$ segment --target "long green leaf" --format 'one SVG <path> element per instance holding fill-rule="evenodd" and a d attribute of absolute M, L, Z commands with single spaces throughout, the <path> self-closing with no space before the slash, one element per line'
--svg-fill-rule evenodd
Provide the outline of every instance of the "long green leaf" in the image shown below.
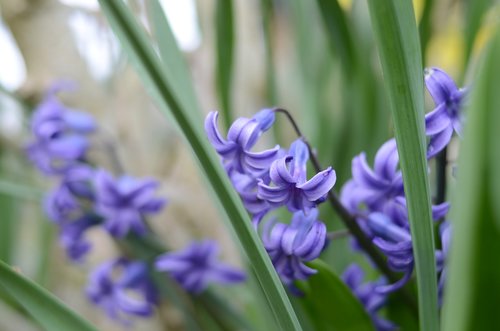
<path fill-rule="evenodd" d="M 223 206 L 252 266 L 267 297 L 269 305 L 282 330 L 300 330 L 300 326 L 282 285 L 260 240 L 251 225 L 250 220 L 241 202 L 235 193 L 213 150 L 207 140 L 201 124 L 191 121 L 188 115 L 172 92 L 171 86 L 174 82 L 166 75 L 145 34 L 131 13 L 120 0 L 101 0 L 100 4 L 123 46 L 135 64 L 139 66 L 139 71 L 146 85 L 160 103 L 160 108 L 166 113 L 170 111 L 170 115 L 174 118 L 190 145 L 199 163 L 212 187 L 219 202 Z"/>
<path fill-rule="evenodd" d="M 489 0 L 463 0 L 464 11 L 464 17 L 465 27 L 464 31 L 465 45 L 464 68 L 466 67 L 470 59 L 476 38 L 481 26 L 481 22 L 484 16 L 488 9 L 495 1 Z"/>
<path fill-rule="evenodd" d="M 216 33 L 216 84 L 219 95 L 224 123 L 227 128 L 232 121 L 231 102 L 231 92 L 234 61 L 234 23 L 233 0 L 217 0 L 216 3 L 215 19 Z"/>
<path fill-rule="evenodd" d="M 0 261 L 0 293 L 5 294 L 22 306 L 33 318 L 37 322 L 47 331 L 61 330 L 70 331 L 97 331 L 91 324 L 80 317 L 67 307 L 57 298 L 39 286 L 14 271 L 7 265 Z"/>
<path fill-rule="evenodd" d="M 193 120 L 201 120 L 201 113 L 192 81 L 190 72 L 183 55 L 178 46 L 175 38 L 163 9 L 158 0 L 152 0 L 147 2 L 148 12 L 152 26 L 153 33 L 156 39 L 161 58 L 166 75 L 174 78 L 176 83 L 172 87 L 177 98 L 183 104 L 183 108 L 190 111 L 193 115 Z"/>
<path fill-rule="evenodd" d="M 383 0 L 368 2 L 386 84 L 395 128 L 395 132 L 403 177 L 412 237 L 417 280 L 420 326 L 422 330 L 431 331 L 438 330 L 439 320 L 437 302 L 437 288 L 432 218 L 430 208 L 429 184 L 427 174 L 427 165 L 425 153 L 423 75 L 420 46 L 413 8 L 411 0 Z"/>
<path fill-rule="evenodd" d="M 309 279 L 302 302 L 308 311 L 312 322 L 315 326 L 316 330 L 329 331 L 327 330 L 358 331 L 370 331 L 374 330 L 372 321 L 360 302 L 338 276 L 323 262 L 317 260 L 310 263 L 310 266 L 319 271 Z"/>
<path fill-rule="evenodd" d="M 487 53 L 476 81 L 475 81 L 467 114 L 467 121 L 458 164 L 457 184 L 452 201 L 451 219 L 452 223 L 452 239 L 449 268 L 443 311 L 443 331 L 482 330 L 498 330 L 498 312 L 500 293 L 500 265 L 497 261 L 500 250 L 500 216 L 498 208 L 500 196 L 498 186 L 500 182 L 500 154 L 498 150 L 499 131 L 497 125 L 500 118 L 500 95 L 497 90 L 500 83 L 500 31 L 498 30 Z"/>

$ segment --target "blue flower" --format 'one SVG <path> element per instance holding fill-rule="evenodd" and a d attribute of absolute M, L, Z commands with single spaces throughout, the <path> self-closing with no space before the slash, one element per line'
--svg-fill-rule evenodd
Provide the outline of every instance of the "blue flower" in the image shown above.
<path fill-rule="evenodd" d="M 131 231 L 142 236 L 146 231 L 146 227 L 143 221 L 144 215 L 157 213 L 161 210 L 165 203 L 164 199 L 155 196 L 155 192 L 159 184 L 157 181 L 148 179 L 142 180 L 127 176 L 123 176 L 116 179 L 112 177 L 109 173 L 103 170 L 98 170 L 95 176 L 96 212 L 104 218 L 104 225 L 110 234 L 116 237 L 122 238 Z"/>
<path fill-rule="evenodd" d="M 307 215 L 301 211 L 295 212 L 289 224 L 269 222 L 265 227 L 262 236 L 263 243 L 272 261 L 274 266 L 282 281 L 286 285 L 295 293 L 300 293 L 292 283 L 296 280 L 305 280 L 318 271 L 305 265 L 304 263 L 318 258 L 325 246 L 327 241 L 325 224 L 317 219 L 318 215 L 318 209 L 312 209 Z"/>
<path fill-rule="evenodd" d="M 393 218 L 399 218 L 402 212 L 401 207 L 396 201 L 395 197 L 404 196 L 404 192 L 402 175 L 398 168 L 399 158 L 395 139 L 391 139 L 382 145 L 377 152 L 375 159 L 374 170 L 371 169 L 366 160 L 366 154 L 362 153 L 354 158 L 352 162 L 352 173 L 353 179 L 347 182 L 344 186 L 341 192 L 341 200 L 351 213 L 357 213 L 361 204 L 363 204 L 371 211 L 379 211 Z"/>
<path fill-rule="evenodd" d="M 460 135 L 462 131 L 462 111 L 463 101 L 467 90 L 458 88 L 452 78 L 439 68 L 431 68 L 426 70 L 425 77 L 426 86 L 435 103 L 436 108 L 425 116 L 426 134 L 431 138 L 428 146 L 427 157 L 430 158 L 439 153 L 450 141 L 454 131 Z"/>
<path fill-rule="evenodd" d="M 83 258 L 91 249 L 91 245 L 84 236 L 88 229 L 101 223 L 101 219 L 97 216 L 92 214 L 87 214 L 74 221 L 61 224 L 60 225 L 59 241 L 61 245 L 65 250 L 68 257 L 74 262 L 80 262 Z"/>
<path fill-rule="evenodd" d="M 116 259 L 104 263 L 99 266 L 90 274 L 88 284 L 86 290 L 86 294 L 93 303 L 103 309 L 109 317 L 126 325 L 131 323 L 130 317 L 134 316 L 147 317 L 153 315 L 154 307 L 157 302 L 156 292 L 147 272 L 147 266 L 142 262 L 131 262 L 125 259 Z"/>
<path fill-rule="evenodd" d="M 387 257 L 389 267 L 394 271 L 403 272 L 404 276 L 400 280 L 393 284 L 381 286 L 377 288 L 377 292 L 384 294 L 398 290 L 410 280 L 414 266 L 414 261 L 411 236 L 409 230 L 396 224 L 388 217 L 381 213 L 371 213 L 368 217 L 367 223 L 374 236 L 373 242 Z"/>
<path fill-rule="evenodd" d="M 320 172 L 309 180 L 306 180 L 306 164 L 309 157 L 309 153 L 306 145 L 301 139 L 297 139 L 291 146 L 287 156 L 275 160 L 271 165 L 269 174 L 272 184 L 267 184 L 260 179 L 259 186 L 258 197 L 263 200 L 267 201 L 271 206 L 276 207 L 286 205 L 291 212 L 303 210 L 305 212 L 315 207 L 321 201 L 323 201 L 327 194 L 332 188 L 336 181 L 336 172 L 330 167 Z"/>
<path fill-rule="evenodd" d="M 35 110 L 31 122 L 31 129 L 35 139 L 27 146 L 26 150 L 29 158 L 41 171 L 47 174 L 59 174 L 64 172 L 77 162 L 83 158 L 89 146 L 89 142 L 86 135 L 95 130 L 95 123 L 93 118 L 89 114 L 69 109 L 60 102 L 54 92 L 49 93 L 39 106 Z"/>
<path fill-rule="evenodd" d="M 264 216 L 271 210 L 271 206 L 265 200 L 261 199 L 258 195 L 258 184 L 259 180 L 251 176 L 238 173 L 239 172 L 233 172 L 230 176 L 230 178 L 234 187 L 238 193 L 246 209 L 252 216 L 252 222 L 256 228 L 261 221 Z M 266 179 L 266 182 L 269 183 L 269 179 Z"/>
<path fill-rule="evenodd" d="M 193 293 L 200 293 L 206 289 L 210 282 L 214 282 L 226 285 L 241 282 L 246 278 L 244 273 L 217 261 L 219 249 L 216 241 L 206 240 L 199 242 L 194 242 L 187 247 L 179 251 L 166 253 L 160 256 L 156 259 L 155 266 L 158 271 L 168 273 L 186 290 Z"/>
<path fill-rule="evenodd" d="M 256 143 L 261 134 L 269 129 L 274 122 L 275 116 L 273 111 L 269 109 L 264 109 L 251 118 L 239 118 L 230 126 L 227 136 L 227 140 L 222 137 L 217 127 L 218 112 L 210 112 L 207 116 L 205 122 L 205 130 L 210 142 L 221 157 L 227 172 L 231 173 L 235 171 L 242 174 L 253 175 L 258 177 L 267 171 L 271 162 L 277 157 L 280 147 L 276 146 L 272 149 L 261 152 L 252 152 L 251 149 Z"/>
<path fill-rule="evenodd" d="M 391 139 L 380 147 L 375 156 L 374 169 L 370 168 L 366 160 L 366 154 L 362 153 L 354 158 L 352 162 L 352 174 L 353 178 L 344 184 L 341 193 L 341 201 L 351 213 L 355 214 L 375 212 L 383 213 L 399 225 L 405 227 L 409 227 L 408 218 L 408 214 L 404 190 L 402 174 L 398 169 L 399 158 L 395 139 Z M 433 218 L 437 220 L 443 217 L 447 212 L 449 208 L 449 203 L 443 203 L 438 205 L 432 206 Z"/>
<path fill-rule="evenodd" d="M 344 272 L 342 276 L 343 280 L 362 304 L 370 316 L 377 331 L 389 331 L 397 329 L 396 325 L 390 321 L 384 319 L 377 315 L 378 311 L 386 304 L 386 295 L 379 293 L 376 289 L 383 284 L 383 279 L 376 282 L 369 282 L 363 283 L 364 277 L 364 272 L 357 264 L 351 264 Z"/>

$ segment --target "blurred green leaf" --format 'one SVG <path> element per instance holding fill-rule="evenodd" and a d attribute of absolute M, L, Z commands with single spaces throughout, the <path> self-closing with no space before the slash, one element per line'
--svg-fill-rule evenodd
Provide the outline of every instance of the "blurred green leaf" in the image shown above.
<path fill-rule="evenodd" d="M 201 114 L 190 72 L 183 55 L 179 48 L 163 9 L 158 0 L 152 0 L 146 3 L 150 19 L 154 36 L 156 40 L 165 72 L 165 74 L 172 78 L 176 83 L 172 85 L 174 93 L 179 101 L 186 110 L 193 115 L 193 120 L 202 121 Z"/>
<path fill-rule="evenodd" d="M 221 111 L 225 127 L 228 128 L 233 121 L 232 112 L 231 96 L 232 88 L 232 80 L 234 61 L 234 25 L 233 0 L 217 0 L 215 14 L 216 40 L 216 84 L 219 95 L 219 99 L 221 104 Z"/>
<path fill-rule="evenodd" d="M 432 15 L 435 2 L 434 0 L 423 0 L 424 2 L 422 14 L 418 28 L 419 28 L 420 44 L 421 42 L 422 63 L 424 67 L 426 60 L 425 57 L 428 43 L 432 35 L 433 30 L 432 21 Z"/>
<path fill-rule="evenodd" d="M 77 315 L 54 296 L 36 284 L 25 278 L 13 270 L 7 265 L 0 261 L 0 292 L 14 300 L 26 310 L 33 318 L 38 323 L 47 331 L 61 330 L 70 331 L 94 331 L 98 330 L 88 322 Z"/>
<path fill-rule="evenodd" d="M 498 125 L 500 118 L 500 95 L 497 90 L 500 83 L 500 33 L 498 29 L 496 34 L 487 52 L 472 89 L 470 103 L 467 110 L 467 121 L 458 163 L 457 186 L 453 191 L 451 215 L 452 229 L 452 239 L 443 312 L 443 331 L 478 330 L 498 330 L 498 309 L 500 302 L 500 265 L 497 260 L 500 249 L 500 212 L 499 208 L 500 194 L 500 153 L 498 147 L 499 134 Z"/>
<path fill-rule="evenodd" d="M 249 218 L 239 198 L 236 194 L 225 173 L 215 152 L 208 142 L 201 123 L 192 121 L 173 93 L 171 87 L 175 82 L 166 75 L 145 34 L 131 13 L 120 0 L 100 0 L 101 6 L 123 46 L 132 60 L 139 68 L 139 72 L 145 84 L 158 100 L 162 111 L 171 115 L 179 126 L 190 145 L 199 163 L 212 187 L 219 202 L 223 207 L 237 235 L 267 297 L 269 306 L 282 330 L 301 330 L 300 326 L 279 278 L 258 236 L 252 226 Z"/>
<path fill-rule="evenodd" d="M 326 330 L 351 331 L 374 330 L 372 321 L 359 300 L 353 295 L 351 291 L 335 273 L 322 261 L 317 260 L 307 264 L 311 267 L 319 271 L 310 278 L 304 287 L 305 295 L 301 300 L 306 309 L 309 313 L 310 319 L 315 326 L 317 330 L 328 331 Z"/>
<path fill-rule="evenodd" d="M 439 320 L 437 301 L 437 291 L 436 268 L 433 232 L 433 224 L 430 208 L 429 184 L 427 174 L 426 149 L 426 141 L 424 133 L 424 105 L 422 61 L 418 35 L 412 3 L 408 0 L 385 0 L 381 1 L 368 1 L 373 26 L 393 116 L 401 168 L 403 175 L 413 244 L 413 248 L 416 270 L 419 307 L 420 329 L 428 331 L 438 330 Z"/>
<path fill-rule="evenodd" d="M 342 69 L 349 73 L 353 71 L 357 61 L 351 32 L 344 12 L 337 0 L 317 0 L 322 18 L 327 31 L 331 40 L 330 44 L 332 47 L 334 52 L 337 52 L 342 61 Z"/>
<path fill-rule="evenodd" d="M 465 49 L 464 64 L 463 68 L 466 68 L 469 62 L 477 35 L 481 27 L 481 22 L 484 16 L 488 9 L 495 1 L 489 0 L 463 0 L 464 9 L 463 11 L 464 15 L 465 29 L 464 33 L 465 41 Z"/>
<path fill-rule="evenodd" d="M 24 200 L 32 200 L 39 201 L 43 196 L 43 192 L 39 189 L 12 182 L 4 179 L 0 179 L 0 195 L 5 195 L 16 198 Z"/>

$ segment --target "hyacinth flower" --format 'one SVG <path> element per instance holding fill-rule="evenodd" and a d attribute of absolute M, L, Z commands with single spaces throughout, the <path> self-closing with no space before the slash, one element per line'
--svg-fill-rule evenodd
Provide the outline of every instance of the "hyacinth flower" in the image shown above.
<path fill-rule="evenodd" d="M 414 262 L 411 236 L 408 229 L 394 224 L 390 218 L 381 213 L 373 213 L 368 216 L 367 224 L 374 235 L 373 242 L 387 257 L 387 261 L 390 268 L 394 271 L 404 273 L 404 275 L 400 280 L 393 284 L 380 286 L 376 289 L 379 293 L 386 294 L 398 290 L 410 280 L 414 266 Z"/>
<path fill-rule="evenodd" d="M 144 235 L 147 229 L 143 219 L 144 215 L 149 215 L 157 213 L 162 209 L 166 201 L 155 196 L 155 191 L 159 185 L 158 181 L 147 179 L 142 180 L 126 176 L 115 178 L 105 170 L 100 170 L 96 172 L 94 180 L 95 193 L 96 197 L 95 206 L 96 212 L 104 218 L 104 226 L 111 235 L 115 237 L 122 238 L 131 231 L 139 235 Z"/>
<path fill-rule="evenodd" d="M 61 224 L 60 227 L 59 240 L 60 244 L 64 249 L 68 258 L 75 262 L 81 262 L 83 258 L 91 249 L 91 244 L 86 240 L 85 235 L 87 230 L 97 225 L 101 224 L 101 219 L 97 215 L 91 214 L 87 214 L 72 222 Z"/>
<path fill-rule="evenodd" d="M 155 262 L 155 267 L 158 271 L 167 273 L 173 278 L 187 291 L 193 293 L 198 294 L 204 291 L 210 283 L 217 283 L 227 285 L 237 283 L 244 281 L 247 278 L 243 272 L 218 261 L 219 247 L 215 241 L 207 240 L 198 242 L 194 242 L 182 250 L 166 253 L 158 257 Z"/>
<path fill-rule="evenodd" d="M 224 139 L 217 127 L 218 112 L 210 112 L 207 116 L 205 122 L 205 130 L 210 142 L 220 156 L 227 172 L 230 174 L 234 171 L 243 174 L 259 177 L 268 170 L 270 164 L 278 155 L 280 148 L 278 145 L 271 149 L 260 152 L 252 152 L 251 150 L 257 142 L 258 138 L 271 127 L 275 119 L 274 111 L 270 109 L 264 109 L 251 118 L 238 118 L 230 127 L 227 134 L 227 139 Z"/>
<path fill-rule="evenodd" d="M 393 218 L 398 218 L 401 213 L 401 206 L 395 202 L 395 198 L 399 196 L 404 196 L 404 192 L 402 175 L 398 168 L 399 158 L 395 139 L 391 139 L 382 145 L 375 155 L 374 169 L 371 169 L 366 160 L 366 154 L 362 153 L 355 157 L 352 162 L 352 179 L 345 184 L 341 192 L 341 200 L 351 213 L 357 213 L 359 209 L 360 204 L 364 204 L 369 211 L 379 211 Z"/>
<path fill-rule="evenodd" d="M 58 174 L 63 173 L 77 162 L 83 159 L 86 152 L 89 147 L 89 143 L 87 135 L 95 130 L 96 125 L 94 119 L 88 114 L 68 108 L 60 102 L 55 94 L 57 89 L 50 92 L 35 110 L 32 117 L 31 124 L 31 130 L 35 139 L 26 147 L 27 155 L 33 163 L 45 174 Z"/>
<path fill-rule="evenodd" d="M 426 133 L 430 138 L 426 157 L 430 158 L 434 156 L 444 149 L 451 139 L 454 131 L 460 135 L 462 131 L 462 116 L 463 101 L 467 90 L 458 88 L 452 78 L 442 70 L 438 68 L 431 68 L 426 70 L 425 75 L 425 82 L 427 89 L 435 102 L 436 108 L 425 116 Z"/>
<path fill-rule="evenodd" d="M 269 172 L 271 183 L 267 184 L 260 179 L 259 186 L 258 197 L 263 200 L 267 201 L 272 207 L 277 207 L 285 205 L 291 212 L 302 211 L 307 212 L 316 206 L 319 202 L 323 201 L 336 182 L 336 172 L 330 167 L 318 173 L 309 180 L 306 180 L 306 165 L 309 158 L 309 152 L 306 144 L 300 138 L 292 143 L 287 156 L 279 158 L 272 163 Z"/>
<path fill-rule="evenodd" d="M 239 194 L 242 201 L 246 209 L 252 216 L 252 222 L 255 228 L 258 226 L 264 216 L 271 210 L 271 206 L 263 199 L 259 198 L 258 193 L 258 179 L 254 178 L 251 176 L 233 172 L 230 176 L 231 181 L 234 187 Z M 265 181 L 269 184 L 269 179 Z"/>
<path fill-rule="evenodd" d="M 86 288 L 86 293 L 91 302 L 103 309 L 109 317 L 126 325 L 131 323 L 131 316 L 147 317 L 152 315 L 154 311 L 154 307 L 157 302 L 156 292 L 147 272 L 147 268 L 145 264 L 141 262 L 133 262 L 123 259 L 116 259 L 104 263 L 100 265 L 90 274 L 88 284 Z"/>
<path fill-rule="evenodd" d="M 318 271 L 305 265 L 304 263 L 318 258 L 327 243 L 327 233 L 325 224 L 317 219 L 318 215 L 318 209 L 312 209 L 307 215 L 302 211 L 295 212 L 290 223 L 291 224 L 277 223 L 270 221 L 265 227 L 262 236 L 263 243 L 272 261 L 274 266 L 282 281 L 286 285 L 296 294 L 301 294 L 293 283 L 296 280 L 305 280 Z"/>
<path fill-rule="evenodd" d="M 362 153 L 355 157 L 352 162 L 352 174 L 353 178 L 344 184 L 341 193 L 341 201 L 352 214 L 376 212 L 380 212 L 386 215 L 399 225 L 405 227 L 409 227 L 408 218 L 408 214 L 404 192 L 402 173 L 398 169 L 399 158 L 395 139 L 391 139 L 380 147 L 376 154 L 373 170 L 368 164 L 366 160 L 366 154 Z M 449 203 L 443 203 L 438 205 L 432 206 L 432 215 L 435 220 L 442 218 L 447 212 L 449 208 Z"/>
<path fill-rule="evenodd" d="M 381 309 L 382 309 L 386 302 L 386 295 L 379 293 L 376 289 L 383 284 L 382 280 L 375 282 L 369 282 L 363 283 L 364 277 L 364 272 L 357 264 L 351 264 L 344 272 L 342 275 L 343 280 L 362 304 L 369 315 L 377 331 L 387 331 L 396 330 L 397 326 L 393 323 L 380 317 L 377 313 Z"/>

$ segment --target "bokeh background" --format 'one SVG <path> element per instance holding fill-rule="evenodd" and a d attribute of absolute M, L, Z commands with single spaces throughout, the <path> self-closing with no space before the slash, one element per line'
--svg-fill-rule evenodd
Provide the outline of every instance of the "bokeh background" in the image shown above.
<path fill-rule="evenodd" d="M 24 274 L 42 284 L 103 331 L 123 329 L 88 303 L 83 293 L 88 271 L 96 264 L 118 253 L 109 238 L 97 231 L 91 233 L 94 250 L 86 261 L 79 265 L 70 264 L 58 246 L 55 230 L 42 213 L 41 198 L 52 182 L 40 176 L 25 159 L 23 147 L 29 137 L 28 126 L 31 111 L 52 83 L 59 81 L 76 82 L 76 90 L 63 94 L 63 100 L 72 107 L 90 112 L 98 119 L 100 134 L 93 138 L 98 147 L 91 157 L 101 166 L 112 168 L 107 147 L 112 146 L 127 172 L 135 176 L 152 176 L 162 181 L 161 194 L 170 201 L 164 212 L 151 220 L 154 228 L 171 248 L 179 248 L 194 238 L 211 237 L 222 243 L 223 258 L 234 265 L 242 265 L 240 255 L 227 230 L 191 155 L 175 127 L 158 112 L 110 30 L 97 2 L 92 0 L 0 0 L 0 258 L 14 265 Z M 229 105 L 233 116 L 250 116 L 261 108 L 278 105 L 291 111 L 314 146 L 323 165 L 332 165 L 340 178 L 336 190 L 350 177 L 350 159 L 364 149 L 370 157 L 382 143 L 392 135 L 389 113 L 365 1 L 340 0 L 353 39 L 343 48 L 329 40 L 318 1 L 294 0 L 234 0 L 234 64 L 230 67 L 232 74 Z M 425 66 L 442 67 L 461 84 L 467 81 L 467 72 L 492 29 L 493 17 L 498 17 L 498 6 L 486 6 L 480 20 L 473 19 L 467 1 L 447 0 L 416 0 L 415 7 L 420 29 Z M 216 76 L 221 64 L 217 65 L 217 0 L 162 0 L 162 4 L 176 38 L 189 66 L 199 101 L 205 113 L 221 107 Z M 183 330 L 182 318 L 166 304 L 151 320 L 135 322 L 134 329 L 161 330 Z M 19 314 L 0 302 L 0 330 L 38 330 Z M 340 241 L 327 250 L 325 257 L 341 271 L 351 257 L 345 242 Z M 268 143 L 288 144 L 295 136 L 286 122 L 280 122 L 266 138 Z M 148 30 L 147 0 L 129 0 L 130 3 Z M 228 297 L 237 292 L 237 305 L 244 306 L 251 295 L 248 289 L 225 290 Z M 325 208 L 323 218 L 336 217 Z M 454 160 L 453 147 L 449 159 Z"/>

